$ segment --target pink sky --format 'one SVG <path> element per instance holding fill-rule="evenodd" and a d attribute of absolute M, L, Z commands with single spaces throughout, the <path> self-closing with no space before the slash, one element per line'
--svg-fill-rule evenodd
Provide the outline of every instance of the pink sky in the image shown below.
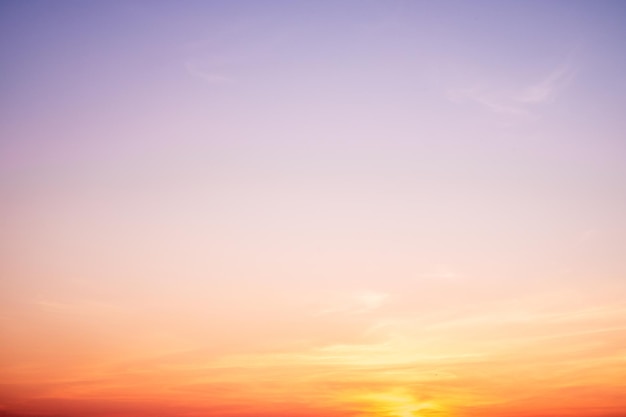
<path fill-rule="evenodd" d="M 4 2 L 0 15 L 2 75 L 0 109 L 0 416 L 45 417 L 227 416 L 232 417 L 617 417 L 626 413 L 626 126 L 624 122 L 626 57 L 623 46 L 626 10 L 620 2 L 429 2 L 352 0 L 335 2 L 229 1 L 187 2 Z"/>

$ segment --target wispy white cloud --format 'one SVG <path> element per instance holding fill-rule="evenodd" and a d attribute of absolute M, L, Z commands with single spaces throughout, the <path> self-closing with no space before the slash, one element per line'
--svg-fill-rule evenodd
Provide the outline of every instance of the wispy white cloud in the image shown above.
<path fill-rule="evenodd" d="M 535 106 L 553 101 L 558 95 L 574 78 L 575 72 L 570 65 L 563 65 L 554 69 L 537 81 L 518 88 L 500 88 L 496 86 L 486 86 L 481 83 L 468 88 L 452 89 L 447 92 L 448 99 L 456 103 L 469 102 L 474 102 L 495 113 L 506 115 L 528 117 L 534 115 Z"/>
<path fill-rule="evenodd" d="M 210 84 L 216 85 L 233 83 L 235 81 L 232 77 L 216 72 L 209 71 L 202 68 L 190 61 L 185 62 L 185 68 L 188 74 L 194 77 L 201 79 Z"/>
<path fill-rule="evenodd" d="M 425 273 L 420 275 L 419 278 L 431 280 L 435 281 L 452 282 L 457 282 L 465 278 L 463 275 L 453 270 L 449 265 L 441 264 L 442 265 L 437 265 L 430 270 Z"/>
<path fill-rule="evenodd" d="M 262 62 L 266 57 L 271 56 L 284 41 L 289 39 L 289 34 L 261 20 L 253 19 L 243 19 L 216 31 L 209 37 L 188 42 L 182 46 L 186 55 L 184 66 L 188 74 L 214 85 L 235 83 L 245 72 L 245 68 L 250 66 L 254 63 Z"/>
<path fill-rule="evenodd" d="M 528 116 L 530 112 L 510 97 L 510 94 L 505 94 L 499 91 L 481 86 L 474 86 L 469 88 L 448 90 L 447 95 L 448 99 L 456 103 L 470 102 L 474 102 L 495 113 L 516 116 Z"/>
<path fill-rule="evenodd" d="M 363 291 L 352 294 L 348 299 L 325 308 L 321 309 L 317 314 L 321 315 L 338 313 L 345 314 L 357 314 L 369 312 L 380 308 L 386 301 L 389 297 L 389 294 L 372 291 Z"/>
<path fill-rule="evenodd" d="M 574 78 L 574 72 L 569 66 L 562 66 L 553 70 L 538 82 L 522 90 L 515 99 L 517 101 L 523 103 L 543 103 L 553 100 L 558 93 Z"/>
<path fill-rule="evenodd" d="M 43 299 L 38 299 L 32 302 L 35 305 L 39 308 L 49 313 L 72 314 L 104 314 L 125 312 L 125 308 L 119 305 L 115 304 L 87 300 L 72 302 L 61 302 L 53 300 Z"/>

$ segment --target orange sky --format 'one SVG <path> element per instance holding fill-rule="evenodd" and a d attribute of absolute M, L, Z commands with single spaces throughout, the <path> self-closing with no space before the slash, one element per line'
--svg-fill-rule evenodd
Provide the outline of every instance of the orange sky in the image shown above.
<path fill-rule="evenodd" d="M 626 10 L 621 2 L 429 2 L 391 1 L 285 2 L 275 0 L 230 2 L 4 2 L 0 11 L 2 77 L 0 107 L 0 417 L 621 417 L 626 413 L 626 141 L 624 134 Z"/>

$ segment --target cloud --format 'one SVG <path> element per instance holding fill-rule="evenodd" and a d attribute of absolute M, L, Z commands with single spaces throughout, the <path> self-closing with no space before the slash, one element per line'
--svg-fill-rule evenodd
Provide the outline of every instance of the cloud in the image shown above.
<path fill-rule="evenodd" d="M 219 85 L 232 83 L 235 81 L 233 78 L 219 73 L 208 71 L 199 67 L 199 66 L 188 60 L 185 64 L 185 68 L 188 74 L 194 77 L 201 79 L 210 84 L 215 85 Z"/>
<path fill-rule="evenodd" d="M 359 307 L 358 311 L 360 312 L 373 310 L 381 307 L 389 296 L 388 294 L 375 292 L 363 292 L 354 296 L 356 303 Z"/>
<path fill-rule="evenodd" d="M 456 103 L 470 102 L 474 102 L 495 113 L 516 116 L 526 116 L 530 114 L 529 111 L 506 95 L 501 92 L 480 86 L 475 86 L 470 88 L 448 90 L 447 95 L 448 99 Z"/>
<path fill-rule="evenodd" d="M 555 69 L 538 82 L 526 88 L 515 98 L 517 102 L 526 103 L 543 103 L 553 100 L 558 92 L 564 88 L 573 78 L 574 74 L 573 70 L 567 66 L 562 66 Z"/>
<path fill-rule="evenodd" d="M 359 314 L 369 312 L 378 309 L 385 303 L 389 296 L 389 294 L 371 291 L 362 291 L 352 294 L 347 300 L 322 309 L 316 314 L 322 315 L 339 313 L 344 314 Z"/>
<path fill-rule="evenodd" d="M 553 101 L 574 77 L 574 70 L 568 65 L 562 65 L 552 70 L 538 81 L 519 88 L 505 89 L 478 84 L 468 88 L 452 89 L 447 92 L 448 99 L 456 103 L 468 102 L 474 102 L 495 113 L 512 116 L 521 117 L 534 116 L 534 111 L 537 105 L 543 104 Z"/>
<path fill-rule="evenodd" d="M 269 22 L 254 18 L 240 20 L 217 31 L 210 37 L 189 42 L 182 46 L 186 53 L 184 66 L 188 74 L 213 85 L 233 84 L 246 68 L 262 62 L 268 57 L 276 53 L 282 43 L 290 39 L 289 34 Z"/>
<path fill-rule="evenodd" d="M 42 310 L 49 313 L 70 314 L 75 314 L 79 315 L 88 314 L 115 314 L 125 312 L 125 308 L 115 304 L 87 300 L 76 302 L 60 302 L 52 300 L 43 299 L 39 299 L 32 302 L 35 305 Z"/>
<path fill-rule="evenodd" d="M 449 282 L 459 282 L 465 278 L 461 273 L 456 272 L 448 265 L 443 264 L 436 266 L 429 271 L 425 273 L 420 275 L 419 278 L 424 279 L 436 281 Z"/>

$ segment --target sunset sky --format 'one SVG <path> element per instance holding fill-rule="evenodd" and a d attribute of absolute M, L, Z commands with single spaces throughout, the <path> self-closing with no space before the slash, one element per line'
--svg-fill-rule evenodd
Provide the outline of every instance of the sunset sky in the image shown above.
<path fill-rule="evenodd" d="M 429 1 L 393 0 L 21 1 L 0 2 L 0 417 L 626 417 L 626 1 Z"/>

